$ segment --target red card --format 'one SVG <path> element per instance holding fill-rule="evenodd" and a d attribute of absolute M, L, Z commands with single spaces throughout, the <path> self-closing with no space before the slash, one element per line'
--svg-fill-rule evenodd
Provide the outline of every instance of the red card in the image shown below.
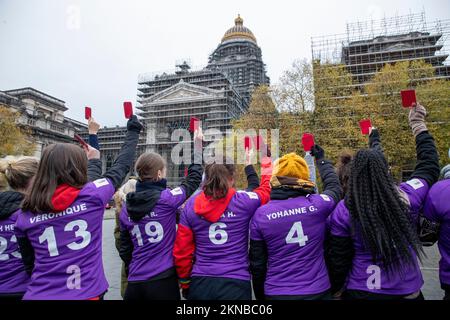
<path fill-rule="evenodd" d="M 184 177 L 187 177 L 188 173 L 188 169 L 189 168 L 185 167 L 184 172 Z"/>
<path fill-rule="evenodd" d="M 367 135 L 369 134 L 369 130 L 372 126 L 371 124 L 371 120 L 369 119 L 364 119 L 360 121 L 359 120 L 359 124 L 361 131 L 361 132 L 363 135 Z"/>
<path fill-rule="evenodd" d="M 246 136 L 245 135 L 244 141 L 244 145 L 245 149 L 249 149 L 250 147 L 250 137 Z"/>
<path fill-rule="evenodd" d="M 254 137 L 253 138 L 253 142 L 256 147 L 256 148 L 259 152 L 261 146 L 265 145 L 264 144 L 264 141 L 262 137 L 258 135 Z"/>
<path fill-rule="evenodd" d="M 90 107 L 86 106 L 85 109 L 85 119 L 88 120 L 90 119 L 92 115 L 92 111 Z"/>
<path fill-rule="evenodd" d="M 88 148 L 88 144 L 77 134 L 74 134 L 74 137 L 83 147 Z"/>
<path fill-rule="evenodd" d="M 130 102 L 124 102 L 123 104 L 124 110 L 124 114 L 126 119 L 130 119 L 132 117 L 133 113 L 132 103 Z"/>
<path fill-rule="evenodd" d="M 199 124 L 200 120 L 199 119 L 195 117 L 191 117 L 189 127 L 189 131 L 193 133 L 194 131 L 198 129 Z"/>
<path fill-rule="evenodd" d="M 314 135 L 310 133 L 304 133 L 301 139 L 304 151 L 310 151 L 311 149 L 314 145 L 315 144 L 314 139 Z"/>
<path fill-rule="evenodd" d="M 409 108 L 414 107 L 412 106 L 416 104 L 416 95 L 415 90 L 403 90 L 399 93 L 401 94 L 402 102 L 402 106 L 405 108 Z"/>

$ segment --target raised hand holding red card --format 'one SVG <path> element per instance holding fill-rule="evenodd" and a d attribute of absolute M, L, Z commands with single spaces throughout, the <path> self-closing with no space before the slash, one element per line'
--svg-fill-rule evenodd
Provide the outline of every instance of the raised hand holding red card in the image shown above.
<path fill-rule="evenodd" d="M 199 127 L 200 121 L 201 120 L 195 117 L 191 117 L 189 127 L 189 131 L 192 133 L 196 131 Z"/>
<path fill-rule="evenodd" d="M 371 126 L 372 127 L 370 119 L 364 119 L 360 121 L 359 120 L 359 124 L 361 132 L 364 135 L 369 135 L 370 131 Z"/>
<path fill-rule="evenodd" d="M 132 103 L 130 102 L 125 102 L 123 103 L 124 111 L 124 115 L 126 119 L 130 119 L 132 117 L 133 113 Z"/>
<path fill-rule="evenodd" d="M 92 117 L 92 111 L 90 107 L 86 106 L 85 109 L 85 119 L 88 120 Z"/>
<path fill-rule="evenodd" d="M 244 138 L 244 147 L 246 150 L 250 148 L 250 137 L 246 136 Z"/>
<path fill-rule="evenodd" d="M 410 108 L 415 106 L 417 102 L 416 99 L 416 95 L 415 90 L 409 89 L 411 90 L 403 90 L 400 92 L 402 100 L 402 106 L 405 108 Z"/>
<path fill-rule="evenodd" d="M 314 135 L 310 133 L 304 133 L 301 139 L 304 151 L 311 151 L 311 149 L 314 145 L 315 144 L 314 139 Z"/>

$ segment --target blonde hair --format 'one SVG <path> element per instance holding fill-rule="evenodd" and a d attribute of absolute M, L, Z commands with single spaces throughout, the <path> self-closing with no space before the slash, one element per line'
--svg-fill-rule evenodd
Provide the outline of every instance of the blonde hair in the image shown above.
<path fill-rule="evenodd" d="M 28 157 L 22 156 L 18 157 L 12 156 L 7 156 L 7 157 L 0 159 L 0 188 L 7 189 L 8 185 L 12 190 L 23 190 L 27 189 L 31 181 L 35 175 L 37 171 L 39 163 L 39 159 L 32 157 Z M 5 187 L 2 182 L 6 182 Z"/>
<path fill-rule="evenodd" d="M 136 186 L 137 180 L 135 179 L 131 179 L 123 185 L 122 186 L 114 195 L 114 200 L 116 208 L 116 213 L 119 215 L 122 209 L 122 204 L 125 200 L 128 193 L 133 192 L 136 190 Z"/>

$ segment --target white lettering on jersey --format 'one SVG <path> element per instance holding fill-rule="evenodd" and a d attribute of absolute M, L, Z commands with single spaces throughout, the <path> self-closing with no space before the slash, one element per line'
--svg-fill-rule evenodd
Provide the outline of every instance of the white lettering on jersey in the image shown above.
<path fill-rule="evenodd" d="M 408 184 L 416 190 L 425 186 L 424 185 L 419 179 L 413 178 L 415 179 L 408 180 L 406 183 Z"/>
<path fill-rule="evenodd" d="M 170 191 L 173 196 L 181 195 L 183 194 L 183 190 L 179 187 L 177 187 Z"/>
<path fill-rule="evenodd" d="M 82 212 L 86 211 L 87 209 L 86 203 L 80 203 L 82 204 L 75 205 L 71 207 L 69 207 L 65 210 L 57 213 L 46 213 L 35 215 L 29 219 L 31 224 L 35 223 L 36 222 L 40 222 L 49 220 L 64 216 Z"/>
<path fill-rule="evenodd" d="M 96 180 L 93 182 L 97 189 L 98 188 L 105 186 L 110 184 L 109 183 L 107 179 L 105 178 L 100 179 Z"/>
<path fill-rule="evenodd" d="M 328 195 L 324 194 L 320 194 L 320 195 L 324 200 L 328 202 L 331 201 L 331 200 Z"/>
<path fill-rule="evenodd" d="M 76 265 L 71 265 L 66 269 L 66 273 L 70 275 L 67 280 L 66 284 L 68 289 L 72 290 L 75 289 L 81 289 L 81 269 Z"/>
<path fill-rule="evenodd" d="M 317 208 L 313 206 L 308 206 L 310 207 L 302 207 L 279 211 L 267 214 L 266 215 L 269 221 L 272 220 L 279 218 L 283 218 L 283 217 L 301 214 L 305 214 L 309 212 L 313 212 L 318 210 Z"/>

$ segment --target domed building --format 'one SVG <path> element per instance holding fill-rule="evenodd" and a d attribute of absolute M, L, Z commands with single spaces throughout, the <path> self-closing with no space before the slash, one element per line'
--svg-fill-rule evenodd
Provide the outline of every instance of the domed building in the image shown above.
<path fill-rule="evenodd" d="M 219 45 L 210 56 L 207 68 L 220 70 L 230 79 L 234 87 L 247 103 L 249 103 L 253 89 L 260 84 L 270 84 L 270 79 L 266 74 L 265 65 L 262 59 L 261 49 L 257 44 L 256 38 L 250 29 L 243 25 L 243 20 L 239 14 L 235 21 L 235 25 L 226 31 Z"/>

